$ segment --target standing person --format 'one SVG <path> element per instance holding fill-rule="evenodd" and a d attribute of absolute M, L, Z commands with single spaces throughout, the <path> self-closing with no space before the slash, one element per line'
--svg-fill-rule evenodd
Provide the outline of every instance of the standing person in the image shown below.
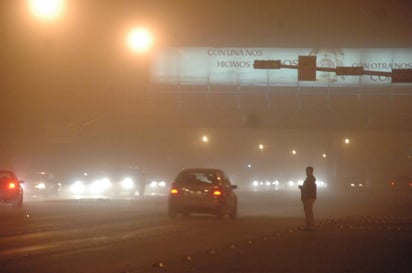
<path fill-rule="evenodd" d="M 317 197 L 317 189 L 316 182 L 315 184 L 316 179 L 313 175 L 313 167 L 309 166 L 306 169 L 306 176 L 307 176 L 303 184 L 303 185 L 298 186 L 301 191 L 301 199 L 303 204 L 305 215 L 305 230 L 309 231 L 313 231 L 315 227 L 314 221 L 313 206 L 315 201 Z"/>

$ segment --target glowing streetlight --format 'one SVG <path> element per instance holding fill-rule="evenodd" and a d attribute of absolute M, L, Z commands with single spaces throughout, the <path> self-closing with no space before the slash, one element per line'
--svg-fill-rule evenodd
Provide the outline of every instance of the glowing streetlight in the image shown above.
<path fill-rule="evenodd" d="M 345 144 L 349 144 L 350 143 L 350 139 L 349 138 L 345 138 L 344 141 Z"/>
<path fill-rule="evenodd" d="M 292 154 L 295 155 L 297 154 L 296 150 L 292 150 Z"/>
<path fill-rule="evenodd" d="M 264 149 L 264 145 L 263 144 L 259 144 L 259 146 L 258 146 L 260 150 L 263 150 Z"/>
<path fill-rule="evenodd" d="M 133 51 L 137 53 L 141 53 L 145 52 L 151 47 L 153 42 L 151 33 L 146 29 L 142 28 L 135 28 L 130 31 L 127 37 L 127 42 L 129 46 Z"/>
<path fill-rule="evenodd" d="M 322 155 L 323 158 L 326 158 L 327 156 L 324 152 Z"/>
<path fill-rule="evenodd" d="M 208 136 L 204 135 L 203 137 L 202 135 L 202 142 L 207 143 L 209 142 L 209 140 Z"/>
<path fill-rule="evenodd" d="M 38 17 L 44 19 L 51 19 L 55 18 L 59 15 L 61 14 L 63 8 L 64 2 L 63 0 L 30 0 L 29 3 L 31 9 L 34 14 Z"/>

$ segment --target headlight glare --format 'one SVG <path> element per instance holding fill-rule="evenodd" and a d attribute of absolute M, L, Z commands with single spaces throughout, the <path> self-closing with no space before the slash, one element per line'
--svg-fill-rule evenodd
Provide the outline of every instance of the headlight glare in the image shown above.
<path fill-rule="evenodd" d="M 83 193 L 85 188 L 83 182 L 81 181 L 77 181 L 73 183 L 70 187 L 70 191 L 75 194 L 79 194 Z"/>
<path fill-rule="evenodd" d="M 132 179 L 130 178 L 126 178 L 122 180 L 121 184 L 122 188 L 128 190 L 134 187 L 134 183 Z"/>
<path fill-rule="evenodd" d="M 41 190 L 46 188 L 46 185 L 42 182 L 35 185 L 36 190 L 37 189 Z"/>

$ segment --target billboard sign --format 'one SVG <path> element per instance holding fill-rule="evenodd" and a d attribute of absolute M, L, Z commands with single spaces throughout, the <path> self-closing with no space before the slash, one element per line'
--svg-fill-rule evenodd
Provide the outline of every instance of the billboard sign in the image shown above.
<path fill-rule="evenodd" d="M 340 67 L 362 67 L 366 71 L 375 71 L 390 72 L 394 69 L 412 69 L 412 48 L 383 49 L 375 48 L 356 49 L 352 48 L 297 48 L 293 49 L 281 48 L 214 48 L 202 47 L 198 48 L 161 48 L 153 53 L 151 61 L 151 82 L 156 84 L 185 85 L 227 85 L 250 86 L 299 86 L 303 85 L 318 86 L 341 86 L 345 87 L 372 86 L 380 87 L 391 84 L 391 78 L 387 76 L 366 75 L 360 76 L 338 75 L 334 72 L 316 71 L 316 82 L 298 82 L 298 70 L 285 68 L 279 69 L 254 69 L 254 60 L 280 60 L 282 65 L 298 66 L 299 56 L 316 56 L 317 67 L 335 68 Z"/>

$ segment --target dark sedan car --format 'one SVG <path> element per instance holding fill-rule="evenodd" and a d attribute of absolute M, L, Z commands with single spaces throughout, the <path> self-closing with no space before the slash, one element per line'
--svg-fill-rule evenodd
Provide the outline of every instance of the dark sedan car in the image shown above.
<path fill-rule="evenodd" d="M 216 215 L 219 218 L 224 218 L 227 214 L 233 219 L 237 217 L 237 197 L 233 190 L 237 188 L 237 185 L 232 185 L 228 177 L 222 170 L 216 169 L 208 169 L 198 168 L 196 169 L 185 169 L 178 174 L 172 185 L 169 195 L 168 212 L 170 217 L 173 218 L 180 214 L 188 215 L 191 213 L 207 213 Z"/>
<path fill-rule="evenodd" d="M 18 180 L 14 172 L 6 170 L 0 170 L 0 202 L 10 204 L 14 207 L 21 208 L 23 204 L 23 189 L 21 183 L 23 182 Z"/>

